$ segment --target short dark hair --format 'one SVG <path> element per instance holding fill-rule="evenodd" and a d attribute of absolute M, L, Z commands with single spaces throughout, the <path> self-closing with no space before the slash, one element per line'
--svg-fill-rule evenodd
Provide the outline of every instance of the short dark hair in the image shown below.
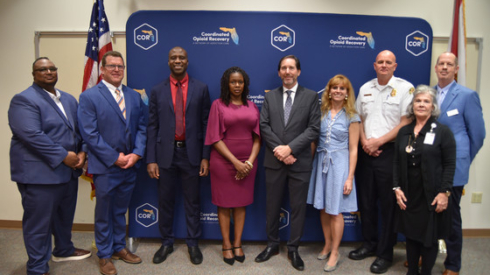
<path fill-rule="evenodd" d="M 102 58 L 101 64 L 103 68 L 106 64 L 106 60 L 107 56 L 118 57 L 122 59 L 123 61 L 123 65 L 124 63 L 124 59 L 121 53 L 117 51 L 110 51 L 106 52 Z"/>
<path fill-rule="evenodd" d="M 247 98 L 249 94 L 249 88 L 250 80 L 248 75 L 244 70 L 239 67 L 234 66 L 229 68 L 224 72 L 222 77 L 221 80 L 221 91 L 220 98 L 225 105 L 228 106 L 230 102 L 230 94 L 229 83 L 230 75 L 234 73 L 238 73 L 242 75 L 244 80 L 244 89 L 241 95 L 241 98 L 243 105 L 248 106 Z"/>
<path fill-rule="evenodd" d="M 36 63 L 40 60 L 45 59 L 45 60 L 49 60 L 49 58 L 47 57 L 40 57 L 36 58 L 32 65 L 32 68 L 34 72 L 34 67 Z"/>
<path fill-rule="evenodd" d="M 287 59 L 291 58 L 289 59 L 294 59 L 296 64 L 296 68 L 297 70 L 301 70 L 300 59 L 293 55 L 288 55 L 283 57 L 282 57 L 279 62 L 278 67 L 278 71 L 280 71 L 281 66 L 281 62 L 282 64 L 283 60 Z"/>

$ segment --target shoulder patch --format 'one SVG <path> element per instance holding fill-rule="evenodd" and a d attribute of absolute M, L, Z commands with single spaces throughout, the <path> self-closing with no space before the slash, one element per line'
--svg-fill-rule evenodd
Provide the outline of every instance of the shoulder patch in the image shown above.
<path fill-rule="evenodd" d="M 413 94 L 414 91 L 414 87 L 412 87 L 411 89 L 410 87 L 409 93 L 410 95 Z"/>

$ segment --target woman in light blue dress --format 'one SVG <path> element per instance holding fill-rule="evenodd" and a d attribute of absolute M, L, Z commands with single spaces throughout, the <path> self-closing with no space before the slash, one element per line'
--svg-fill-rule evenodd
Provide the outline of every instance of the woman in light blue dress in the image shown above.
<path fill-rule="evenodd" d="M 318 260 L 329 259 L 325 265 L 324 270 L 328 272 L 336 269 L 340 257 L 339 252 L 339 246 L 342 238 L 344 227 L 343 212 L 350 212 L 357 211 L 357 206 L 354 175 L 357 159 L 357 154 L 360 126 L 360 119 L 355 109 L 355 97 L 352 85 L 348 78 L 342 75 L 335 75 L 328 83 L 322 95 L 321 111 L 322 115 L 320 135 L 317 143 L 309 189 L 307 202 L 320 210 L 321 223 L 325 238 L 325 246 L 318 256 Z"/>

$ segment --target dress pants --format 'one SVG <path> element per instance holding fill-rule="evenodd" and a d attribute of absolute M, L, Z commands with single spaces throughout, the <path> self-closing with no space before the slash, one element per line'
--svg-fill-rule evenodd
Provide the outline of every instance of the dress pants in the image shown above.
<path fill-rule="evenodd" d="M 393 186 L 393 165 L 394 143 L 387 143 L 381 147 L 382 153 L 377 157 L 372 157 L 365 153 L 363 149 L 359 147 L 359 154 L 357 167 L 355 171 L 358 200 L 358 204 L 361 216 L 361 226 L 364 239 L 363 247 L 371 251 L 376 251 L 376 256 L 389 261 L 393 261 L 393 248 L 396 243 L 396 234 L 394 231 L 394 217 L 396 201 L 392 190 Z M 378 213 L 381 212 L 381 228 L 378 228 Z"/>
<path fill-rule="evenodd" d="M 110 173 L 94 175 L 94 182 L 96 193 L 95 220 L 95 238 L 98 251 L 97 256 L 102 259 L 111 257 L 113 253 L 118 252 L 126 247 L 126 219 L 125 215 L 128 208 L 133 190 L 135 185 L 136 177 L 136 168 L 123 169 L 112 167 Z"/>
<path fill-rule="evenodd" d="M 464 186 L 456 186 L 452 188 L 450 199 L 451 201 L 451 231 L 449 237 L 445 239 L 447 251 L 447 256 L 445 262 L 444 261 L 445 268 L 454 271 L 459 272 L 461 268 L 461 259 L 463 239 L 462 234 L 462 223 L 460 203 L 463 190 Z"/>
<path fill-rule="evenodd" d="M 27 274 L 42 274 L 49 271 L 48 263 L 52 254 L 62 257 L 72 255 L 75 249 L 71 240 L 71 234 L 77 199 L 78 185 L 78 179 L 76 178 L 64 184 L 17 184 L 21 195 L 24 212 L 22 221 L 24 241 L 27 253 L 29 258 L 27 262 Z M 52 252 L 52 240 L 51 233 L 54 237 L 55 248 Z"/>
<path fill-rule="evenodd" d="M 158 187 L 159 205 L 159 227 L 162 239 L 163 246 L 173 246 L 175 237 L 173 232 L 174 214 L 176 191 L 176 185 L 180 182 L 184 199 L 184 206 L 186 218 L 187 232 L 186 244 L 190 247 L 198 245 L 198 241 L 202 231 L 200 221 L 200 201 L 199 166 L 192 166 L 188 159 L 186 147 L 180 148 L 175 147 L 174 151 L 173 160 L 170 168 L 166 169 L 160 167 L 160 174 Z"/>
<path fill-rule="evenodd" d="M 278 246 L 280 241 L 279 234 L 279 218 L 280 210 L 286 186 L 289 190 L 291 214 L 290 229 L 290 237 L 287 246 L 289 252 L 297 251 L 303 232 L 306 209 L 306 203 L 310 179 L 311 171 L 299 172 L 290 171 L 289 167 L 284 165 L 279 169 L 272 169 L 266 168 L 266 226 L 268 241 L 268 246 Z"/>

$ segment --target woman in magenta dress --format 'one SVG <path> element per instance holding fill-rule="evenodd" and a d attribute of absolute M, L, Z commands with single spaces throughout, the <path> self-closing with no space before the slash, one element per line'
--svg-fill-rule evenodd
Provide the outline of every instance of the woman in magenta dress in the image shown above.
<path fill-rule="evenodd" d="M 231 67 L 225 71 L 221 79 L 221 97 L 213 102 L 209 116 L 205 144 L 212 145 L 210 160 L 212 203 L 218 206 L 218 217 L 223 240 L 222 248 L 224 261 L 231 266 L 235 260 L 242 262 L 246 259 L 241 246 L 241 238 L 243 231 L 246 211 L 245 207 L 253 202 L 254 186 L 257 164 L 256 159 L 260 149 L 259 112 L 255 104 L 247 99 L 249 92 L 249 78 L 245 71 L 238 67 Z M 234 226 L 234 242 L 230 241 L 230 223 L 232 215 Z"/>

